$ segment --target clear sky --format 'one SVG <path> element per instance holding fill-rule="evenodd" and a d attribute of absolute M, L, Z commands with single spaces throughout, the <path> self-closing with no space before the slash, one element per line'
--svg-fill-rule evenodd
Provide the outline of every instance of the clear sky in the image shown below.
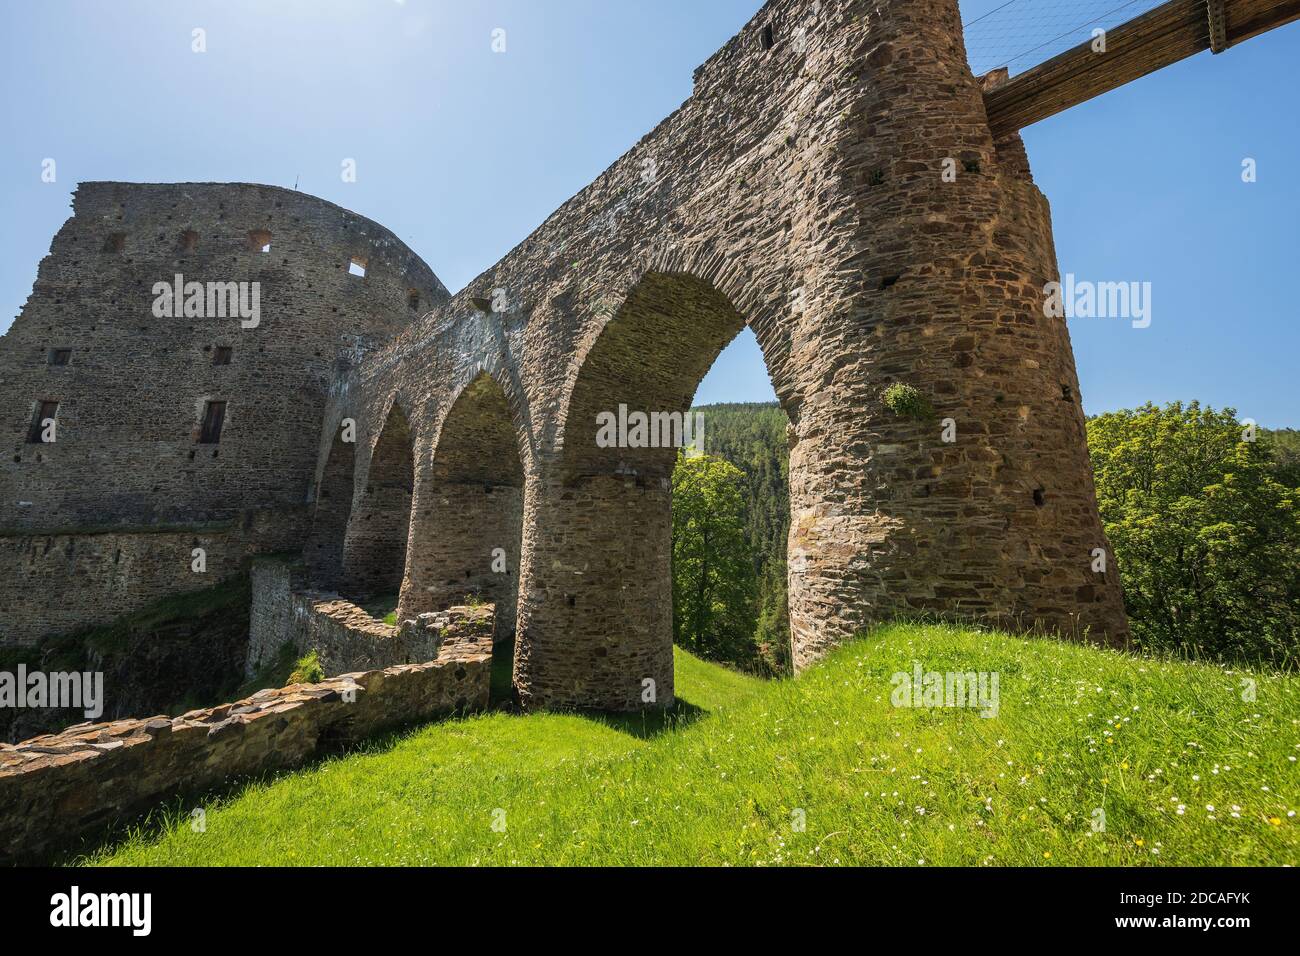
<path fill-rule="evenodd" d="M 690 95 L 693 70 L 757 12 L 758 0 L 42 0 L 0 5 L 0 72 L 4 87 L 0 129 L 0 330 L 7 328 L 29 293 L 38 262 L 69 211 L 70 193 L 80 180 L 262 182 L 300 188 L 377 220 L 406 240 L 454 291 L 492 264 Z M 1300 268 L 1300 25 L 1293 24 L 1216 56 L 1204 53 L 1024 131 L 1037 182 L 1051 200 L 1060 267 L 1084 280 L 1152 282 L 1152 325 L 1141 330 L 1122 320 L 1077 319 L 1070 321 L 1086 410 L 1092 413 L 1154 401 L 1198 398 L 1273 426 L 1300 426 L 1300 393 L 1295 372 L 1300 345 L 1292 282 Z M 773 396 L 756 346 L 746 332 L 722 356 L 697 393 L 697 402 L 763 400 Z M 966 0 L 962 14 L 972 20 L 1004 0 Z M 356 160 L 357 182 L 344 183 L 339 173 L 346 158 Z M 971 29 L 973 61 L 992 39 Z M 1242 183 L 1241 163 L 1256 160 L 1257 182 Z M 206 53 L 192 52 L 194 28 L 206 30 Z M 505 29 L 506 51 L 492 52 L 492 30 Z M 56 182 L 42 182 L 43 160 L 56 160 Z M 1017 0 L 1044 7 L 1054 0 Z"/>

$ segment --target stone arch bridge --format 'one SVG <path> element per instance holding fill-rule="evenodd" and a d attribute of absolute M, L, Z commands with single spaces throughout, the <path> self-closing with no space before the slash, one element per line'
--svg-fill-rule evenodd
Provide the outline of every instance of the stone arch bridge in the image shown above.
<path fill-rule="evenodd" d="M 516 628 L 514 686 L 524 704 L 639 708 L 646 677 L 671 700 L 670 479 L 674 450 L 597 447 L 597 415 L 618 409 L 683 412 L 717 354 L 746 324 L 754 331 L 791 427 L 790 612 L 797 668 L 875 620 L 898 614 L 965 616 L 1122 643 L 1127 631 L 1116 570 L 1093 572 L 1093 549 L 1107 547 L 1097 514 L 1073 359 L 1064 322 L 1043 315 L 1043 288 L 1057 276 L 1047 204 L 1032 182 L 1018 134 L 992 135 L 980 83 L 967 68 L 955 2 L 770 3 L 744 32 L 698 69 L 692 98 L 493 268 L 351 370 L 329 405 L 316 484 L 346 489 L 318 502 L 314 563 L 327 575 L 401 592 L 400 617 L 433 610 L 469 593 L 489 594 Z M 886 407 L 881 394 L 894 382 L 918 388 L 937 412 L 934 421 L 902 417 Z M 347 418 L 358 423 L 354 449 L 340 439 Z M 941 440 L 942 418 L 954 419 L 957 441 Z M 497 548 L 505 549 L 508 574 L 490 569 Z M 351 501 L 350 520 L 334 513 L 338 501 Z"/>
<path fill-rule="evenodd" d="M 1032 179 L 1018 127 L 1100 89 L 1062 67 L 1025 82 L 971 75 L 955 0 L 771 0 L 745 29 L 697 70 L 692 97 L 504 258 L 455 296 L 388 230 L 327 203 L 271 186 L 83 184 L 24 310 L 0 348 L 7 427 L 15 452 L 1 463 L 7 642 L 18 644 L 186 587 L 190 549 L 201 542 L 222 575 L 254 553 L 301 551 L 312 587 L 358 596 L 399 592 L 402 620 L 480 595 L 496 603 L 499 629 L 515 635 L 513 683 L 523 705 L 639 709 L 649 679 L 661 705 L 673 701 L 670 559 L 672 448 L 604 448 L 597 441 L 597 416 L 619 409 L 683 413 L 714 358 L 746 325 L 753 330 L 790 426 L 789 596 L 793 661 L 801 669 L 845 638 L 889 616 L 933 614 L 1124 645 L 1128 635 L 1116 565 L 1094 571 L 1094 553 L 1108 547 L 1098 516 L 1074 361 L 1064 320 L 1044 314 L 1045 286 L 1058 278 L 1048 205 Z M 262 280 L 263 320 L 239 331 L 148 319 L 148 286 L 182 271 Z M 882 396 L 895 383 L 916 388 L 935 415 L 898 414 Z M 1233 14 L 1273 0 L 1229 0 L 1228 41 L 1258 26 Z M 59 420 L 58 444 L 32 444 L 30 423 L 48 412 Z"/>

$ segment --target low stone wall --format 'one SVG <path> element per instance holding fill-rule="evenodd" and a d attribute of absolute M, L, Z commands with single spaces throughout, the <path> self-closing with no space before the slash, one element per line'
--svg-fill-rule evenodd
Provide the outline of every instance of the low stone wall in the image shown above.
<path fill-rule="evenodd" d="M 295 766 L 315 755 L 395 726 L 450 713 L 480 710 L 488 705 L 491 658 L 490 625 L 487 639 L 445 639 L 434 661 L 336 677 L 319 684 L 264 690 L 240 702 L 187 713 L 177 718 L 158 717 L 83 725 L 15 745 L 0 745 L 0 863 L 39 862 L 80 838 L 128 821 L 173 795 L 199 793 L 243 777 Z"/>
<path fill-rule="evenodd" d="M 252 564 L 252 603 L 247 674 L 252 677 L 262 665 L 274 659 L 285 642 L 292 643 L 299 655 L 315 650 L 326 675 L 391 666 L 434 659 L 443 644 L 486 641 L 490 651 L 494 625 L 495 606 L 461 607 L 423 614 L 398 626 L 386 625 L 356 605 L 332 593 L 304 589 L 301 565 L 280 559 L 259 559 Z"/>

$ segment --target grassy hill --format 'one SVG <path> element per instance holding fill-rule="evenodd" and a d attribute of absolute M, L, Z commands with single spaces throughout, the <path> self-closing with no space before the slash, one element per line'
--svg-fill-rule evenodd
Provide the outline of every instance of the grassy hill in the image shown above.
<path fill-rule="evenodd" d="M 673 723 L 554 714 L 519 716 L 497 713 L 425 727 L 276 779 L 254 783 L 207 805 L 206 833 L 191 830 L 188 804 L 178 804 L 115 847 L 103 848 L 81 862 L 136 865 L 301 864 L 881 864 L 885 865 L 1300 864 L 1300 771 L 1300 678 L 1133 657 L 1081 646 L 931 626 L 899 625 L 872 632 L 797 680 L 765 682 L 677 653 L 677 680 L 684 713 Z M 915 660 L 927 670 L 987 671 L 1000 674 L 1000 711 L 993 719 L 965 709 L 910 709 L 891 706 L 891 674 L 911 671 Z M 1256 701 L 1242 701 L 1242 678 L 1256 681 Z M 1097 809 L 1105 812 L 1105 831 L 1092 832 Z"/>

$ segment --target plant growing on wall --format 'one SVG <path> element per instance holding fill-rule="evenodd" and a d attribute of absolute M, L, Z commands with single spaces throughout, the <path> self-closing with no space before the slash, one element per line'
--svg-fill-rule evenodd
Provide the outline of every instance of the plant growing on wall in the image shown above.
<path fill-rule="evenodd" d="M 289 676 L 287 686 L 298 684 L 309 684 L 318 683 L 324 680 L 324 672 L 319 660 L 317 651 L 313 649 L 297 661 L 293 671 Z"/>
<path fill-rule="evenodd" d="M 920 421 L 931 420 L 935 415 L 933 407 L 921 392 L 913 386 L 901 383 L 895 383 L 887 388 L 883 394 L 883 403 L 897 415 Z"/>

